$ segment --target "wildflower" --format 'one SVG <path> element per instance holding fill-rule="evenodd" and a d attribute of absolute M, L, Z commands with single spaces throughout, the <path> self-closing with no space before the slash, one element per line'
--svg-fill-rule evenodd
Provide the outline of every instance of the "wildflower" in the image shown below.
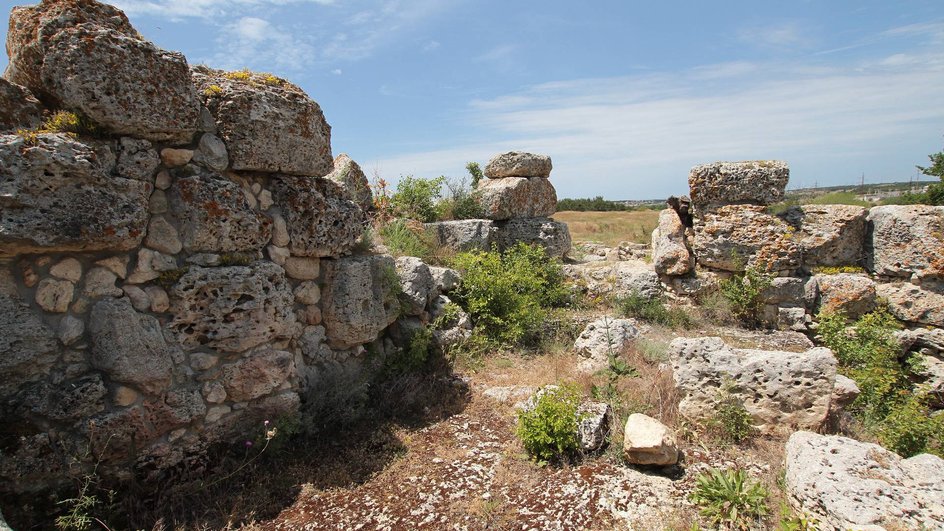
<path fill-rule="evenodd" d="M 253 446 L 253 442 L 251 440 L 246 440 L 243 444 L 247 447 L 245 448 L 249 448 Z"/>

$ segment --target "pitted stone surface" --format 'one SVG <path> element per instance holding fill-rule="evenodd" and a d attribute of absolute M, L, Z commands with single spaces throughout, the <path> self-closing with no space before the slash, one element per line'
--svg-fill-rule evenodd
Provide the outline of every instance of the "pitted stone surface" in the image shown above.
<path fill-rule="evenodd" d="M 429 266 L 420 259 L 413 257 L 398 257 L 396 261 L 396 271 L 398 275 L 402 292 L 402 298 L 408 308 L 407 315 L 416 316 L 423 312 L 431 300 L 433 288 L 433 278 Z"/>
<path fill-rule="evenodd" d="M 944 327 L 944 283 L 936 282 L 928 282 L 926 287 L 908 283 L 878 283 L 875 287 L 878 296 L 888 301 L 888 310 L 897 318 L 903 321 L 940 327 Z"/>
<path fill-rule="evenodd" d="M 715 206 L 738 204 L 769 205 L 782 200 L 789 177 L 789 169 L 785 161 L 765 161 L 721 162 L 699 165 L 692 168 L 689 177 L 690 194 L 692 203 L 698 211 Z"/>
<path fill-rule="evenodd" d="M 427 232 L 432 234 L 438 246 L 462 252 L 473 250 L 490 250 L 493 242 L 497 242 L 497 234 L 498 228 L 496 222 L 489 220 L 458 220 L 428 223 L 424 225 Z"/>
<path fill-rule="evenodd" d="M 38 127 L 42 121 L 42 107 L 39 101 L 24 87 L 0 78 L 0 132 L 15 131 L 20 128 L 27 129 Z"/>
<path fill-rule="evenodd" d="M 22 384 L 44 379 L 48 371 L 59 357 L 59 351 L 54 332 L 43 323 L 30 307 L 17 297 L 0 292 L 0 373 L 5 375 L 0 381 L 0 396 L 6 396 Z"/>
<path fill-rule="evenodd" d="M 552 162 L 550 156 L 517 151 L 511 151 L 494 156 L 486 165 L 484 169 L 485 176 L 491 179 L 496 179 L 510 177 L 537 177 L 548 178 L 552 168 Z"/>
<path fill-rule="evenodd" d="M 254 352 L 246 358 L 222 368 L 223 376 L 222 380 L 227 396 L 233 401 L 244 401 L 253 400 L 271 393 L 285 383 L 295 371 L 294 357 L 290 352 L 271 350 L 267 351 Z"/>
<path fill-rule="evenodd" d="M 704 266 L 735 272 L 742 271 L 747 267 L 757 267 L 769 271 L 796 270 L 800 265 L 801 252 L 794 230 L 782 220 L 765 212 L 765 207 L 749 205 L 728 205 L 706 212 L 695 221 L 693 247 L 698 263 Z"/>
<path fill-rule="evenodd" d="M 686 230 L 677 212 L 672 209 L 665 209 L 660 212 L 657 227 L 653 230 L 651 240 L 652 260 L 655 271 L 661 275 L 671 275 L 676 276 L 688 274 L 694 267 L 694 258 L 687 243 Z"/>
<path fill-rule="evenodd" d="M 216 120 L 218 136 L 226 143 L 231 169 L 321 177 L 332 171 L 331 130 L 322 113 L 320 106 L 295 85 L 280 79 L 266 78 L 262 75 L 247 72 L 248 78 L 204 67 L 193 67 L 193 81 L 203 95 L 204 103 Z"/>
<path fill-rule="evenodd" d="M 200 110 L 196 92 L 191 82 L 187 62 L 181 54 L 163 51 L 141 38 L 121 10 L 96 2 L 78 2 L 70 0 L 52 0 L 33 6 L 15 8 L 12 12 L 7 40 L 10 63 L 4 77 L 29 88 L 36 94 L 54 102 L 60 107 L 80 111 L 96 123 L 115 133 L 131 135 L 156 141 L 189 142 L 196 130 Z"/>
<path fill-rule="evenodd" d="M 923 454 L 906 459 L 878 445 L 838 436 L 823 435 L 802 431 L 793 434 L 786 444 L 785 477 L 786 490 L 792 504 L 818 520 L 828 529 L 880 531 L 893 528 L 908 529 L 944 529 L 944 460 L 929 454 Z"/>
<path fill-rule="evenodd" d="M 802 353 L 731 348 L 718 337 L 678 338 L 671 342 L 669 350 L 673 365 L 674 378 L 680 398 L 679 412 L 682 416 L 694 419 L 713 418 L 722 385 L 731 384 L 731 395 L 741 401 L 757 429 L 770 433 L 783 428 L 818 429 L 827 418 L 836 372 L 836 359 L 829 349 L 818 347 Z"/>
<path fill-rule="evenodd" d="M 871 279 L 864 275 L 844 274 L 835 274 L 833 275 L 816 275 L 812 281 L 816 283 L 817 299 L 820 310 L 843 312 L 849 319 L 855 319 L 874 310 L 877 305 L 876 285 Z"/>
<path fill-rule="evenodd" d="M 295 314 L 293 310 L 294 296 L 281 267 L 271 263 L 258 262 L 250 266 L 235 266 L 210 268 L 192 267 L 170 290 L 172 320 L 168 325 L 184 347 L 206 346 L 223 351 L 239 352 L 279 339 L 291 338 L 296 332 Z"/>
<path fill-rule="evenodd" d="M 607 367 L 610 357 L 618 357 L 629 343 L 638 337 L 641 332 L 639 324 L 633 319 L 619 319 L 605 316 L 588 324 L 575 341 L 574 348 L 578 355 L 587 359 L 580 361 L 580 367 L 588 372 L 593 372 Z"/>
<path fill-rule="evenodd" d="M 180 222 L 180 237 L 184 248 L 191 252 L 241 252 L 261 249 L 271 238 L 271 219 L 250 207 L 239 185 L 230 180 L 215 174 L 200 174 L 194 176 L 175 179 L 170 191 L 170 201 L 175 214 Z"/>
<path fill-rule="evenodd" d="M 555 189 L 548 179 L 535 178 L 508 177 L 500 179 L 489 179 L 481 181 L 476 189 L 478 201 L 484 212 L 486 218 L 496 220 L 507 220 L 517 218 L 525 218 L 548 217 L 556 212 L 557 196 Z"/>
<path fill-rule="evenodd" d="M 366 219 L 362 210 L 351 201 L 345 198 L 344 193 L 337 184 L 327 179 L 280 176 L 273 180 L 272 187 L 274 201 L 280 208 L 286 222 L 292 254 L 299 256 L 324 257 L 335 257 L 349 254 L 351 249 L 363 232 Z"/>
<path fill-rule="evenodd" d="M 0 247 L 0 255 L 56 251 L 127 251 L 139 245 L 146 231 L 148 197 L 152 187 L 144 182 L 106 175 L 95 152 L 88 146 L 61 134 L 40 134 L 35 145 L 28 144 L 17 135 L 0 136 Z"/>
<path fill-rule="evenodd" d="M 365 210 L 370 210 L 373 205 L 373 198 L 369 182 L 361 167 L 346 154 L 342 153 L 334 159 L 333 167 L 333 171 L 325 177 L 338 183 L 344 191 L 346 198 L 353 201 Z"/>
<path fill-rule="evenodd" d="M 325 276 L 322 297 L 323 319 L 329 343 L 335 348 L 347 348 L 368 343 L 377 339 L 378 334 L 395 321 L 399 315 L 399 302 L 392 282 L 397 282 L 395 263 L 391 256 L 377 256 L 350 257 L 324 262 Z"/>
<path fill-rule="evenodd" d="M 944 277 L 944 206 L 912 205 L 891 205 L 875 207 L 869 210 L 868 219 L 871 225 L 870 243 L 872 251 L 867 260 L 867 267 L 877 275 L 889 277 L 909 277 L 915 274 L 921 277 Z"/>
<path fill-rule="evenodd" d="M 866 208 L 849 205 L 804 205 L 790 209 L 778 216 L 796 229 L 803 263 L 806 267 L 825 266 L 853 266 L 863 264 L 865 256 L 864 248 L 866 232 Z"/>
<path fill-rule="evenodd" d="M 118 152 L 115 171 L 121 177 L 150 182 L 153 177 L 155 171 L 160 164 L 160 159 L 157 152 L 153 147 L 151 142 L 146 140 L 123 137 L 118 141 Z"/>
<path fill-rule="evenodd" d="M 520 242 L 531 245 L 537 245 L 545 249 L 549 257 L 562 258 L 570 252 L 572 245 L 571 236 L 566 223 L 556 221 L 549 218 L 519 218 L 497 223 L 498 229 L 495 233 L 495 239 L 500 249 L 508 249 Z"/>
<path fill-rule="evenodd" d="M 93 306 L 89 320 L 89 328 L 92 344 L 92 366 L 105 372 L 114 381 L 134 385 L 151 394 L 157 394 L 166 390 L 172 382 L 173 356 L 177 346 L 167 343 L 163 335 L 160 324 L 156 318 L 136 312 L 127 298 L 114 299 L 102 299 Z"/>

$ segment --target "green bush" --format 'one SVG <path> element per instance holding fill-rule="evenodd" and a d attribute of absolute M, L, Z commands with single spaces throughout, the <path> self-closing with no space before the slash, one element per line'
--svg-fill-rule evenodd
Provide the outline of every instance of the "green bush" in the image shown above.
<path fill-rule="evenodd" d="M 456 254 L 451 265 L 462 272 L 462 282 L 455 292 L 455 300 L 468 312 L 476 326 L 492 341 L 504 346 L 528 346 L 536 344 L 540 338 L 549 309 L 566 305 L 570 302 L 570 291 L 564 286 L 562 268 L 560 260 L 549 258 L 543 248 L 520 243 L 502 253 L 478 251 Z"/>
<path fill-rule="evenodd" d="M 432 331 L 427 327 L 423 326 L 410 332 L 406 347 L 402 349 L 386 361 L 386 367 L 388 374 L 400 374 L 417 370 L 428 361 L 433 342 L 433 338 Z"/>
<path fill-rule="evenodd" d="M 760 325 L 760 317 L 764 304 L 763 293 L 771 284 L 772 280 L 770 276 L 753 267 L 749 267 L 743 273 L 734 275 L 722 281 L 720 287 L 720 293 L 730 304 L 731 310 L 735 318 L 747 327 L 756 327 Z"/>
<path fill-rule="evenodd" d="M 720 390 L 714 407 L 715 412 L 710 424 L 718 433 L 723 440 L 733 443 L 739 443 L 754 435 L 756 430 L 753 425 L 753 420 L 741 401 L 732 392 L 732 382 L 724 382 Z"/>
<path fill-rule="evenodd" d="M 477 193 L 474 189 L 470 189 L 465 180 L 449 180 L 444 183 L 449 193 L 441 200 L 436 204 L 437 219 L 443 220 L 480 219 L 484 217 L 484 212 L 478 200 Z"/>
<path fill-rule="evenodd" d="M 431 179 L 415 178 L 411 176 L 406 176 L 398 183 L 397 188 L 391 199 L 391 203 L 397 215 L 423 222 L 431 222 L 436 221 L 437 217 L 436 201 L 440 194 L 446 178 L 442 177 Z"/>
<path fill-rule="evenodd" d="M 699 514 L 706 519 L 714 529 L 723 529 L 748 530 L 761 528 L 759 520 L 768 514 L 767 498 L 769 493 L 765 487 L 755 482 L 749 483 L 746 473 L 739 469 L 712 469 L 697 476 L 695 488 L 689 499 L 699 507 Z"/>
<path fill-rule="evenodd" d="M 394 256 L 408 256 L 417 257 L 427 261 L 433 255 L 433 246 L 426 234 L 422 229 L 410 227 L 406 219 L 395 219 L 380 228 L 379 233 L 384 244 Z"/>
<path fill-rule="evenodd" d="M 484 176 L 479 164 L 476 162 L 467 162 L 466 168 L 469 173 L 471 177 L 471 186 L 473 190 L 477 188 Z"/>
<path fill-rule="evenodd" d="M 651 323 L 662 325 L 671 328 L 690 328 L 694 326 L 695 322 L 691 315 L 682 308 L 672 307 L 667 307 L 663 300 L 657 297 L 650 298 L 633 291 L 627 295 L 616 299 L 616 305 L 622 316 L 629 317 L 635 317 Z"/>
<path fill-rule="evenodd" d="M 578 408 L 582 397 L 576 387 L 571 384 L 555 387 L 546 387 L 540 393 L 532 409 L 523 411 L 518 416 L 517 434 L 529 455 L 536 460 L 544 462 L 558 461 L 576 453 L 579 448 L 578 433 Z"/>
<path fill-rule="evenodd" d="M 818 331 L 823 343 L 833 351 L 839 363 L 839 370 L 857 383 L 861 393 L 849 409 L 886 447 L 906 457 L 927 451 L 944 457 L 944 418 L 931 416 L 926 393 L 914 384 L 920 364 L 913 358 L 901 359 L 900 347 L 893 333 L 901 326 L 886 310 L 878 310 L 859 318 L 849 330 L 844 314 L 827 312 L 818 315 L 819 326 Z"/>

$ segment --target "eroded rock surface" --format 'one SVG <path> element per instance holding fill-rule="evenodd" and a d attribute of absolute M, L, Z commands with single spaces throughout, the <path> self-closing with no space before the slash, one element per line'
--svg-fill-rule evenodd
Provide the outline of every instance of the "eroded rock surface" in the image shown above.
<path fill-rule="evenodd" d="M 363 232 L 365 221 L 364 212 L 355 204 L 346 198 L 338 184 L 327 179 L 281 176 L 273 180 L 273 199 L 282 212 L 289 236 L 291 253 L 300 256 L 329 257 L 347 255 Z"/>
<path fill-rule="evenodd" d="M 498 228 L 495 222 L 491 220 L 472 220 L 459 220 L 430 223 L 425 224 L 425 230 L 433 235 L 437 245 L 458 251 L 483 250 L 490 250 L 493 242 L 497 242 L 497 234 Z"/>
<path fill-rule="evenodd" d="M 673 431 L 657 420 L 644 414 L 634 413 L 628 417 L 625 425 L 623 445 L 623 454 L 627 462 L 635 464 L 667 466 L 676 464 L 681 456 Z"/>
<path fill-rule="evenodd" d="M 876 292 L 879 297 L 887 300 L 889 310 L 896 318 L 907 322 L 924 324 L 939 327 L 944 327 L 944 283 L 934 282 L 929 282 L 927 286 L 921 286 L 909 283 L 881 283 L 876 285 Z"/>
<path fill-rule="evenodd" d="M 696 219 L 693 249 L 699 264 L 709 267 L 734 272 L 742 271 L 747 267 L 758 267 L 767 271 L 796 270 L 800 265 L 801 252 L 793 229 L 781 219 L 766 213 L 765 207 L 750 205 L 727 205 L 705 213 L 702 217 Z"/>
<path fill-rule="evenodd" d="M 813 279 L 817 293 L 816 301 L 820 310 L 843 312 L 849 319 L 855 319 L 874 310 L 877 306 L 877 298 L 876 285 L 868 276 L 851 274 L 835 274 L 833 275 L 816 275 Z"/>
<path fill-rule="evenodd" d="M 399 303 L 393 283 L 398 281 L 394 260 L 388 256 L 364 256 L 325 261 L 324 290 L 322 294 L 324 324 L 330 346 L 337 348 L 346 348 L 370 342 L 376 339 L 380 332 L 394 322 L 399 314 Z"/>
<path fill-rule="evenodd" d="M 28 129 L 38 127 L 42 120 L 42 107 L 40 103 L 30 91 L 24 87 L 0 78 L 0 132 L 14 131 L 20 128 Z"/>
<path fill-rule="evenodd" d="M 657 227 L 653 230 L 651 240 L 652 260 L 655 271 L 661 275 L 670 275 L 677 276 L 686 274 L 694 268 L 694 258 L 687 243 L 686 228 L 677 212 L 672 209 L 665 209 L 660 212 Z"/>
<path fill-rule="evenodd" d="M 550 156 L 517 151 L 511 151 L 494 156 L 486 165 L 484 169 L 484 175 L 491 179 L 497 179 L 511 177 L 533 177 L 548 178 L 552 168 Z"/>
<path fill-rule="evenodd" d="M 0 378 L 0 395 L 6 396 L 22 384 L 37 381 L 45 378 L 47 372 L 59 357 L 59 351 L 55 335 L 23 301 L 11 294 L 0 293 L 0 372 L 7 376 Z"/>
<path fill-rule="evenodd" d="M 633 319 L 618 319 L 605 316 L 588 324 L 575 341 L 574 348 L 578 354 L 584 358 L 578 365 L 585 371 L 590 372 L 606 368 L 611 357 L 618 357 L 629 343 L 638 337 L 642 331 L 640 325 Z"/>
<path fill-rule="evenodd" d="M 325 178 L 335 181 L 341 186 L 345 193 L 347 198 L 353 201 L 357 204 L 364 210 L 370 210 L 373 205 L 373 198 L 369 182 L 361 167 L 346 154 L 342 153 L 335 158 L 333 164 L 333 170 Z"/>
<path fill-rule="evenodd" d="M 920 277 L 944 277 L 944 206 L 912 205 L 890 205 L 875 207 L 869 210 L 868 219 L 872 227 L 870 244 L 872 249 L 867 265 L 875 274 L 890 277 L 910 277 L 914 274 Z"/>
<path fill-rule="evenodd" d="M 480 182 L 477 190 L 477 199 L 484 212 L 486 218 L 494 220 L 507 220 L 517 218 L 526 218 L 549 217 L 556 211 L 557 199 L 556 191 L 548 179 L 539 178 L 508 177 L 500 179 L 487 179 Z"/>
<path fill-rule="evenodd" d="M 543 248 L 549 257 L 563 257 L 570 253 L 572 245 L 571 237 L 566 223 L 556 221 L 549 218 L 520 218 L 498 223 L 498 229 L 495 234 L 495 239 L 500 249 L 508 249 L 520 242 L 531 245 L 537 245 Z"/>
<path fill-rule="evenodd" d="M 699 165 L 692 168 L 689 177 L 689 182 L 691 201 L 697 210 L 703 210 L 714 206 L 739 204 L 768 205 L 782 200 L 789 177 L 789 168 L 784 161 L 744 161 L 742 162 L 719 162 Z"/>
<path fill-rule="evenodd" d="M 798 245 L 801 251 L 803 264 L 808 267 L 823 266 L 853 266 L 863 264 L 865 256 L 866 208 L 849 205 L 804 205 L 789 209 L 779 216 L 796 229 L 798 233 Z"/>

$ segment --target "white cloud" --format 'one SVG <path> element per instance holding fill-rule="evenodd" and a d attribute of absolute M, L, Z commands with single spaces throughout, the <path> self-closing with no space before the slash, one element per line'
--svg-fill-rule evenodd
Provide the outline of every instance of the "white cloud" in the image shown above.
<path fill-rule="evenodd" d="M 429 52 L 434 51 L 440 48 L 441 44 L 439 41 L 431 40 L 424 44 L 422 48 L 423 52 Z"/>
<path fill-rule="evenodd" d="M 288 28 L 277 26 L 266 20 L 255 17 L 242 17 L 221 28 L 217 41 L 219 51 L 207 61 L 212 66 L 225 69 L 249 68 L 281 72 L 297 72 L 312 64 L 317 55 L 314 45 L 305 37 L 296 35 Z"/>
<path fill-rule="evenodd" d="M 340 69 L 334 69 L 330 72 L 333 74 L 338 76 L 343 74 L 343 71 Z"/>
<path fill-rule="evenodd" d="M 814 41 L 811 35 L 798 23 L 794 21 L 779 22 L 780 23 L 742 28 L 738 33 L 738 39 L 751 44 L 779 48 L 810 47 Z"/>

